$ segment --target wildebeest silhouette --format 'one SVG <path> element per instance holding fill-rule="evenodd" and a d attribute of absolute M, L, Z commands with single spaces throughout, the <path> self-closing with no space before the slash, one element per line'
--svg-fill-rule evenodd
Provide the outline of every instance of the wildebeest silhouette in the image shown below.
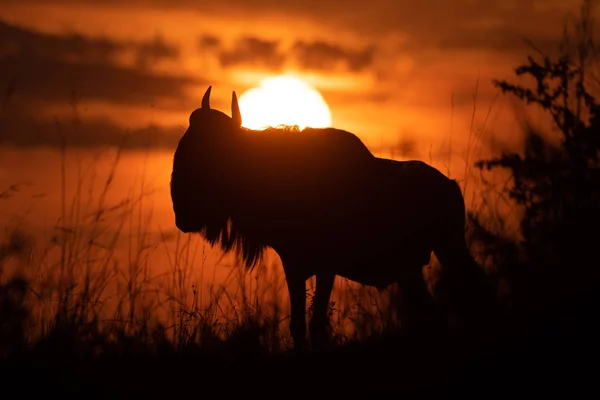
<path fill-rule="evenodd" d="M 303 349 L 306 343 L 306 279 L 316 277 L 310 333 L 313 344 L 325 341 L 329 324 L 327 308 L 336 275 L 367 285 L 382 289 L 397 282 L 408 301 L 417 303 L 420 314 L 431 300 L 421 269 L 430 261 L 431 252 L 435 253 L 448 276 L 453 276 L 460 270 L 483 274 L 469 253 L 465 239 L 465 204 L 459 184 L 420 160 L 400 162 L 375 157 L 356 135 L 333 128 L 295 130 L 275 128 L 257 131 L 244 128 L 235 92 L 232 93 L 231 116 L 210 108 L 210 86 L 202 99 L 202 106 L 191 113 L 188 128 L 176 148 L 171 179 L 171 192 L 176 226 L 184 233 L 199 232 L 212 245 L 219 244 L 225 252 L 233 251 L 240 255 L 247 269 L 255 267 L 269 246 L 281 259 L 290 296 L 291 310 L 290 330 L 295 349 Z"/>

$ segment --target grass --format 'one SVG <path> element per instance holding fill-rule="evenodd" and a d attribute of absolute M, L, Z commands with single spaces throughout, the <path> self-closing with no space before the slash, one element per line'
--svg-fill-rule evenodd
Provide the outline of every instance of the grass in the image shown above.
<path fill-rule="evenodd" d="M 404 329 L 397 310 L 402 307 L 400 295 L 394 286 L 384 293 L 339 278 L 330 303 L 334 347 L 324 354 L 290 355 L 289 312 L 286 287 L 278 261 L 271 258 L 250 275 L 230 257 L 219 258 L 220 254 L 196 237 L 161 228 L 153 222 L 152 187 L 145 177 L 126 194 L 114 191 L 123 154 L 119 149 L 103 153 L 83 164 L 70 160 L 67 143 L 62 142 L 60 170 L 60 217 L 43 236 L 23 230 L 18 217 L 6 230 L 0 246 L 0 354 L 5 382 L 14 384 L 22 394 L 56 391 L 125 398 L 132 394 L 157 396 L 218 392 L 224 394 L 274 391 L 278 395 L 306 390 L 313 393 L 321 386 L 333 394 L 383 391 L 432 393 L 442 387 L 446 394 L 453 388 L 477 390 L 480 384 L 501 385 L 506 389 L 535 381 L 537 375 L 567 377 L 551 367 L 549 356 L 569 358 L 571 354 L 561 354 L 549 322 L 541 315 L 538 324 L 544 328 L 531 339 L 521 339 L 502 334 L 491 338 L 477 337 L 469 332 L 452 332 L 444 327 L 428 330 L 409 331 Z M 493 232 L 508 232 L 510 208 L 501 209 L 502 193 L 471 171 L 491 109 L 491 105 L 479 130 L 471 123 L 462 185 L 470 207 Z M 482 264 L 500 283 L 495 258 L 482 252 L 475 241 L 472 250 Z M 0 192 L 0 201 L 21 195 L 16 185 Z M 473 122 L 477 112 L 477 87 L 474 96 Z M 428 271 L 435 275 L 435 259 Z M 452 161 L 449 151 L 448 172 Z M 308 296 L 315 289 L 309 285 Z"/>

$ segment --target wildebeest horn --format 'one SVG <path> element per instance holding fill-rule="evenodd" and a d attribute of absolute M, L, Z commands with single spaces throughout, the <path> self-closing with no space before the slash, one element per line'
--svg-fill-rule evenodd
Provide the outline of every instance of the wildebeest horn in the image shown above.
<path fill-rule="evenodd" d="M 232 93 L 231 112 L 232 118 L 236 125 L 241 126 L 242 122 L 242 120 L 241 113 L 239 108 L 237 96 L 234 90 Z"/>
<path fill-rule="evenodd" d="M 201 107 L 205 109 L 210 109 L 210 95 L 212 87 L 213 86 L 209 86 L 204 95 L 202 101 L 202 105 Z"/>

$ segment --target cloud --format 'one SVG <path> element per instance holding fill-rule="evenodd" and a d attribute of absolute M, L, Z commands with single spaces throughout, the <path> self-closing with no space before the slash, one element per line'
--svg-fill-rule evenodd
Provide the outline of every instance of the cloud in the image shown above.
<path fill-rule="evenodd" d="M 164 127 L 153 125 L 128 130 L 101 117 L 79 119 L 74 124 L 72 120 L 58 119 L 53 120 L 37 116 L 32 109 L 21 107 L 10 107 L 10 111 L 4 113 L 0 118 L 3 133 L 0 137 L 0 145 L 8 145 L 33 148 L 38 147 L 59 147 L 64 141 L 69 147 L 92 148 L 106 146 L 114 146 L 129 149 L 139 149 L 148 148 L 173 150 L 184 131 L 184 127 Z"/>
<path fill-rule="evenodd" d="M 165 59 L 173 59 L 179 57 L 177 48 L 158 37 L 146 42 L 113 41 L 105 38 L 91 38 L 78 34 L 52 35 L 0 22 L 0 88 L 15 87 L 16 97 L 28 101 L 68 101 L 74 92 L 81 98 L 127 104 L 149 104 L 154 101 L 165 98 L 180 99 L 184 97 L 186 88 L 198 81 L 189 77 L 154 73 L 145 68 L 149 63 Z M 134 55 L 135 65 L 124 65 L 118 60 L 128 55 Z"/>
<path fill-rule="evenodd" d="M 439 51 L 490 51 L 503 53 L 529 50 L 522 38 L 529 38 L 548 51 L 556 46 L 556 39 L 568 11 L 573 12 L 580 6 L 581 0 L 457 0 L 450 2 L 435 0 L 422 0 L 418 2 L 391 0 L 347 0 L 342 4 L 337 0 L 291 0 L 283 2 L 278 0 L 231 0 L 224 2 L 217 0 L 131 0 L 125 5 L 115 0 L 79 0 L 76 5 L 82 8 L 86 6 L 104 10 L 103 15 L 126 13 L 136 19 L 136 10 L 165 14 L 163 29 L 171 23 L 171 15 L 179 21 L 183 10 L 201 12 L 200 21 L 210 21 L 211 29 L 220 24 L 225 33 L 200 37 L 199 46 L 204 50 L 219 51 L 218 61 L 223 65 L 233 67 L 239 65 L 277 69 L 294 58 L 298 64 L 324 71 L 331 63 L 344 65 L 352 71 L 368 68 L 373 57 L 382 55 L 374 49 L 382 49 L 387 42 L 403 42 L 396 52 L 409 52 L 415 56 L 433 51 L 444 57 Z M 279 36 L 266 38 L 256 32 L 256 26 L 264 26 L 285 34 L 285 39 L 296 40 L 295 51 L 280 49 Z M 239 32 L 242 38 L 229 49 L 222 40 L 229 35 L 228 31 Z M 76 4 L 73 0 L 53 1 L 54 6 Z M 20 0 L 19 4 L 43 4 L 38 0 Z"/>
<path fill-rule="evenodd" d="M 267 40 L 254 37 L 245 36 L 238 39 L 232 49 L 220 49 L 218 56 L 220 62 L 223 67 L 228 67 L 240 65 L 265 67 L 271 70 L 279 70 L 284 63 L 286 59 L 285 55 L 280 52 L 278 40 Z"/>
<path fill-rule="evenodd" d="M 0 20 L 0 52 L 5 53 L 19 53 L 25 55 L 37 56 L 41 58 L 67 60 L 75 62 L 111 63 L 116 61 L 121 54 L 132 51 L 138 58 L 153 61 L 158 61 L 166 59 L 178 59 L 180 50 L 174 45 L 167 42 L 159 35 L 150 40 L 137 42 L 125 40 L 117 42 L 108 38 L 96 37 L 88 37 L 78 33 L 73 33 L 62 35 L 52 35 L 9 24 Z"/>
<path fill-rule="evenodd" d="M 322 40 L 310 41 L 298 40 L 286 47 L 282 46 L 278 40 L 271 40 L 250 36 L 244 36 L 237 38 L 232 47 L 226 47 L 222 40 L 214 35 L 204 34 L 198 39 L 198 47 L 202 53 L 212 53 L 218 57 L 221 67 L 228 68 L 240 66 L 259 68 L 265 68 L 271 71 L 277 71 L 288 64 L 305 69 L 324 71 L 339 71 L 340 68 L 352 72 L 361 72 L 370 67 L 373 63 L 376 47 L 371 45 L 360 49 L 348 48 L 338 43 L 327 42 Z"/>
<path fill-rule="evenodd" d="M 212 35 L 208 34 L 204 34 L 199 38 L 198 43 L 200 50 L 211 50 L 218 49 L 221 45 L 221 41 L 219 37 Z"/>
<path fill-rule="evenodd" d="M 146 41 L 112 40 L 106 38 L 90 37 L 76 33 L 60 35 L 44 33 L 0 21 L 0 94 L 9 100 L 0 109 L 0 143 L 26 147 L 59 146 L 64 137 L 69 145 L 78 147 L 115 146 L 121 145 L 127 148 L 174 148 L 184 129 L 179 127 L 162 127 L 151 125 L 130 130 L 106 117 L 100 116 L 82 118 L 76 129 L 67 121 L 55 121 L 48 117 L 47 108 L 74 100 L 89 100 L 112 105 L 143 106 L 158 103 L 162 100 L 169 101 L 172 107 L 186 102 L 188 86 L 205 82 L 185 76 L 152 72 L 150 65 L 162 60 L 178 60 L 179 49 L 159 36 Z M 130 60 L 128 66 L 122 59 Z M 135 121 L 123 121 L 128 124 Z"/>
<path fill-rule="evenodd" d="M 504 26 L 490 27 L 486 28 L 462 26 L 457 28 L 452 34 L 437 38 L 433 40 L 429 37 L 424 38 L 418 36 L 406 41 L 398 48 L 402 51 L 409 51 L 417 53 L 421 50 L 435 49 L 444 52 L 494 52 L 500 54 L 520 54 L 531 49 L 530 43 L 543 50 L 549 52 L 558 49 L 561 37 L 559 28 L 551 34 L 545 34 L 541 32 L 528 32 L 524 30 L 519 30 L 503 25 Z"/>
<path fill-rule="evenodd" d="M 302 41 L 297 41 L 292 48 L 295 59 L 302 67 L 307 69 L 328 70 L 334 69 L 337 65 L 341 64 L 352 72 L 359 72 L 371 66 L 374 56 L 375 46 L 369 46 L 360 50 L 351 50 L 339 45 L 321 41 L 308 42 Z"/>
<path fill-rule="evenodd" d="M 181 43 L 181 49 L 197 49 L 196 54 L 186 54 L 187 65 L 201 66 L 215 77 L 223 76 L 235 81 L 226 83 L 239 91 L 254 79 L 252 74 L 236 74 L 221 70 L 248 67 L 259 69 L 257 77 L 291 65 L 313 70 L 316 84 L 339 115 L 344 113 L 361 128 L 370 129 L 386 122 L 378 116 L 380 109 L 394 118 L 398 109 L 423 117 L 431 130 L 441 109 L 445 116 L 450 106 L 450 95 L 454 95 L 454 108 L 471 108 L 475 81 L 479 79 L 478 105 L 485 98 L 484 106 L 497 95 L 490 84 L 491 78 L 513 77 L 512 71 L 531 50 L 522 39 L 529 38 L 545 52 L 557 47 L 567 11 L 577 11 L 581 0 L 457 0 L 450 2 L 423 0 L 416 2 L 405 0 L 287 0 L 131 0 L 125 3 L 113 0 L 58 0 L 51 3 L 57 13 L 76 3 L 78 8 L 69 16 L 79 16 L 79 10 L 90 7 L 87 15 L 106 22 L 106 30 L 111 28 L 111 19 L 133 19 L 144 30 L 138 35 L 152 35 L 154 29 L 162 30 Z M 154 51 L 144 52 L 126 39 L 108 40 L 86 36 L 71 42 L 84 41 L 86 50 L 71 50 L 75 45 L 62 43 L 68 35 L 57 36 L 62 46 L 52 51 L 65 53 L 61 58 L 52 58 L 39 52 L 29 59 L 43 67 L 29 66 L 26 58 L 10 72 L 28 71 L 28 79 L 22 79 L 21 97 L 39 93 L 48 98 L 66 98 L 76 80 L 80 89 L 101 100 L 136 104 L 158 98 L 180 99 L 189 86 L 200 83 L 182 75 L 151 72 L 154 62 L 177 61 L 177 47 L 156 39 Z M 18 18 L 28 24 L 38 24 L 30 17 L 38 9 L 31 4 L 48 4 L 40 0 L 9 1 L 22 11 Z M 0 38 L 0 85 L 12 77 L 2 60 L 8 55 Z M 53 17 L 51 21 L 39 25 L 59 29 L 64 19 Z M 99 78 L 82 84 L 90 74 L 97 74 Z M 121 63 L 123 54 L 128 54 L 129 66 Z M 362 112 L 352 111 L 357 107 L 364 107 Z M 42 49 L 58 45 L 37 46 Z M 176 24 L 178 29 L 167 31 Z"/>
<path fill-rule="evenodd" d="M 180 54 L 179 49 L 174 45 L 165 41 L 161 36 L 157 35 L 153 40 L 139 43 L 135 43 L 131 46 L 134 48 L 137 55 L 137 65 L 139 68 L 146 69 L 155 62 L 167 59 L 170 60 L 175 60 L 179 58 Z"/>
<path fill-rule="evenodd" d="M 17 98 L 32 101 L 38 100 L 54 102 L 58 101 L 63 102 L 70 101 L 73 94 L 80 98 L 108 101 L 112 103 L 141 104 L 149 105 L 159 98 L 179 97 L 184 95 L 184 88 L 195 81 L 191 79 L 182 77 L 162 76 L 145 73 L 131 68 L 124 68 L 104 64 L 74 64 L 61 61 L 19 56 L 5 56 L 0 58 L 0 87 L 14 86 Z"/>
<path fill-rule="evenodd" d="M 420 35 L 422 40 L 427 37 L 440 39 L 454 35 L 456 29 L 465 26 L 479 26 L 483 30 L 499 21 L 507 21 L 511 30 L 517 27 L 529 28 L 532 32 L 541 28 L 555 28 L 554 22 L 559 22 L 563 20 L 565 12 L 578 10 L 582 0 L 457 0 L 444 2 L 439 0 L 422 0 L 417 2 L 404 0 L 347 0 L 342 3 L 338 0 L 229 0 L 225 2 L 217 0 L 130 0 L 126 3 L 128 8 L 150 8 L 172 10 L 180 9 L 200 11 L 208 15 L 221 17 L 234 16 L 237 20 L 241 16 L 248 20 L 259 18 L 267 14 L 287 17 L 285 23 L 297 17 L 325 24 L 336 29 L 351 30 L 356 32 L 388 34 L 392 32 L 404 32 L 415 38 Z M 123 2 L 118 0 L 54 0 L 52 4 L 73 4 L 100 7 L 123 7 Z M 48 3 L 44 0 L 4 0 L 8 3 L 33 4 Z"/>

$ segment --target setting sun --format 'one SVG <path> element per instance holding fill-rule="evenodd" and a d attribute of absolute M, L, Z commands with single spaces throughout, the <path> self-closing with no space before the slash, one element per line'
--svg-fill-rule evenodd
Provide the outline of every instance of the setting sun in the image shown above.
<path fill-rule="evenodd" d="M 308 127 L 318 128 L 331 126 L 331 112 L 326 102 L 318 91 L 305 82 L 297 78 L 289 76 L 277 76 L 264 79 L 259 87 L 253 88 L 243 93 L 239 100 L 240 109 L 244 126 L 251 129 L 263 129 L 270 126 L 287 125 L 296 125 L 301 129 Z"/>

